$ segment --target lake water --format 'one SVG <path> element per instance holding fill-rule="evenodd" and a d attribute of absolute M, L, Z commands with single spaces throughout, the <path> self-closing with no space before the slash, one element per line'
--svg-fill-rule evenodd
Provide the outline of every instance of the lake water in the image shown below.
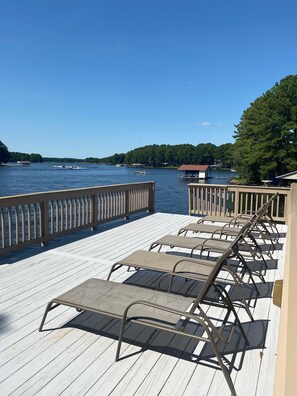
<path fill-rule="evenodd" d="M 155 210 L 158 212 L 188 214 L 188 191 L 187 184 L 189 183 L 178 178 L 178 171 L 175 169 L 146 169 L 146 175 L 138 175 L 134 173 L 136 169 L 124 167 L 89 165 L 80 164 L 84 169 L 73 170 L 62 168 L 58 168 L 49 163 L 33 164 L 29 166 L 22 166 L 0 167 L 0 196 L 5 196 L 54 190 L 74 189 L 85 187 L 119 184 L 147 181 L 153 181 L 156 183 Z M 227 171 L 213 171 L 211 173 L 211 178 L 206 182 L 213 184 L 229 184 L 230 180 L 234 177 L 234 173 Z"/>

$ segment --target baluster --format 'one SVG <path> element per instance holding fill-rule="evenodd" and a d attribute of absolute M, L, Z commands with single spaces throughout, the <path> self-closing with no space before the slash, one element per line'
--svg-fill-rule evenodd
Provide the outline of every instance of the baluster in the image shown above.
<path fill-rule="evenodd" d="M 20 240 L 19 242 L 19 207 L 17 204 L 15 207 L 15 233 L 16 231 L 15 239 L 15 243 L 16 245 L 19 244 Z"/>
<path fill-rule="evenodd" d="M 25 210 L 25 206 L 23 204 L 21 207 L 21 217 L 22 233 L 22 242 L 25 242 L 26 237 L 25 236 L 25 212 L 26 214 Z"/>
<path fill-rule="evenodd" d="M 4 211 L 6 210 L 1 208 L 0 211 L 1 228 L 1 234 L 2 248 L 6 247 L 6 239 L 5 222 L 5 216 Z"/>
<path fill-rule="evenodd" d="M 27 240 L 30 241 L 32 237 L 32 230 L 31 215 L 32 217 L 31 208 L 31 204 L 28 204 L 27 207 L 27 236 L 28 236 Z"/>

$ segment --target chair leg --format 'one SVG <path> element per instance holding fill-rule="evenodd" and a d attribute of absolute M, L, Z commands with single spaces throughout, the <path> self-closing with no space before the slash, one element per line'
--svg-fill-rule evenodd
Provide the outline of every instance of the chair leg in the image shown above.
<path fill-rule="evenodd" d="M 126 314 L 125 314 L 122 319 L 122 321 L 119 334 L 117 349 L 115 359 L 116 363 L 119 360 L 120 352 L 123 336 L 125 326 L 126 322 Z"/>
<path fill-rule="evenodd" d="M 239 282 L 243 283 L 238 276 L 232 269 L 229 264 L 226 264 L 226 269 L 230 274 L 233 278 L 238 291 L 241 297 L 241 300 L 243 304 L 248 315 L 253 322 L 254 320 L 254 319 L 249 307 L 246 301 Z"/>
<path fill-rule="evenodd" d="M 39 329 L 39 332 L 41 332 L 47 316 L 48 312 L 60 305 L 61 304 L 58 304 L 53 301 L 52 301 L 48 303 L 43 316 Z"/>
<path fill-rule="evenodd" d="M 233 314 L 235 318 L 235 323 L 238 324 L 238 325 L 243 337 L 244 337 L 246 344 L 249 345 L 249 341 L 244 330 L 242 326 L 239 318 L 235 309 L 229 296 L 227 292 L 222 286 L 223 285 L 214 284 L 214 286 L 218 291 L 226 305 L 227 308 L 230 313 L 230 310 Z"/>
<path fill-rule="evenodd" d="M 116 263 L 114 264 L 113 264 L 107 278 L 107 281 L 109 281 L 112 273 L 118 269 L 122 267 L 123 266 L 117 263 Z"/>
<path fill-rule="evenodd" d="M 226 367 L 223 362 L 215 343 L 212 339 L 213 338 L 209 338 L 209 341 L 211 345 L 215 355 L 222 370 L 224 376 L 231 392 L 232 396 L 236 396 L 237 394 L 235 390 L 234 385 L 231 379 L 231 377 Z"/>

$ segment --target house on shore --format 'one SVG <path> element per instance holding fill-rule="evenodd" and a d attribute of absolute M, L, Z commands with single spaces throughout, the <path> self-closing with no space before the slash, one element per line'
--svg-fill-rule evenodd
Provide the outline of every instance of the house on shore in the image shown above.
<path fill-rule="evenodd" d="M 193 179 L 191 180 L 201 179 L 206 180 L 209 176 L 209 165 L 182 165 L 178 168 L 179 176 L 180 178 L 185 179 Z"/>
<path fill-rule="evenodd" d="M 143 168 L 145 165 L 141 163 L 134 163 L 130 165 L 132 166 L 130 167 L 139 168 Z"/>
<path fill-rule="evenodd" d="M 292 182 L 296 183 L 297 181 L 297 171 L 292 171 L 294 172 L 287 173 L 276 177 L 275 179 L 279 181 L 281 185 L 286 186 L 290 185 Z"/>

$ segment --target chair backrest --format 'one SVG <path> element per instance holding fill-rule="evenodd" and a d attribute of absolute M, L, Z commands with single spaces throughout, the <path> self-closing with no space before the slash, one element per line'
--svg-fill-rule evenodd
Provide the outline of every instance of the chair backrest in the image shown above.
<path fill-rule="evenodd" d="M 256 223 L 261 221 L 268 213 L 268 211 L 274 200 L 277 197 L 278 193 L 276 193 L 269 199 L 268 199 L 266 203 L 261 206 L 258 210 L 256 214 L 251 221 L 252 226 L 251 227 L 252 230 Z"/>
<path fill-rule="evenodd" d="M 197 307 L 203 300 L 221 270 L 222 267 L 225 263 L 229 256 L 233 255 L 233 251 L 231 247 L 230 248 L 226 250 L 226 251 L 217 261 L 211 272 L 211 273 L 201 289 L 198 294 L 190 310 L 190 313 L 194 313 Z"/>
<path fill-rule="evenodd" d="M 263 206 L 264 206 L 264 215 L 268 213 L 268 210 L 269 208 L 272 204 L 275 199 L 278 195 L 278 192 L 276 193 L 270 197 L 267 201 Z"/>
<path fill-rule="evenodd" d="M 264 216 L 267 210 L 275 198 L 277 194 L 275 194 L 264 204 L 258 209 L 257 213 L 253 216 L 251 220 L 242 227 L 240 233 L 236 237 L 230 246 L 226 251 L 217 261 L 211 273 L 201 289 L 191 308 L 190 313 L 193 313 L 197 307 L 203 300 L 222 268 L 229 256 L 231 256 L 238 251 L 238 246 L 241 240 L 245 238 L 253 228 L 258 221 Z"/>
<path fill-rule="evenodd" d="M 228 248 L 217 261 L 211 273 L 201 289 L 191 308 L 190 312 L 193 313 L 197 307 L 201 302 L 206 295 L 222 268 L 226 261 L 230 257 L 235 255 L 239 248 L 238 246 L 241 240 L 247 236 L 249 231 L 251 227 L 251 222 L 247 222 L 241 229 L 239 233 Z"/>

